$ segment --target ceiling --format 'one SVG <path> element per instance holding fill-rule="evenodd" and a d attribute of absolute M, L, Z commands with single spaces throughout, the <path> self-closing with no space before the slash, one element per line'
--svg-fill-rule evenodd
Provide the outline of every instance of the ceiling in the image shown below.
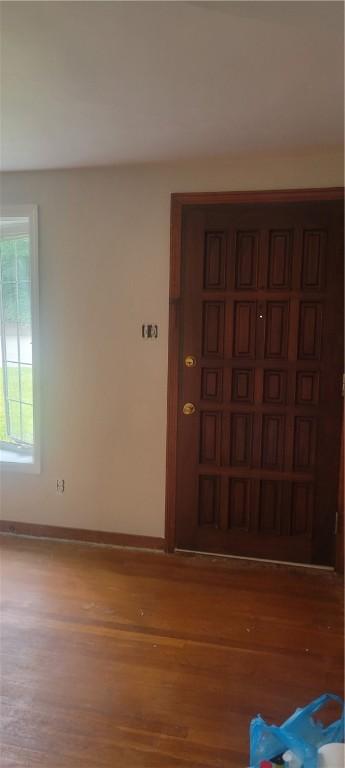
<path fill-rule="evenodd" d="M 2 81 L 1 152 L 2 168 L 7 170 L 53 168 L 170 160 L 244 152 L 341 145 L 343 137 L 343 2 L 1 2 Z"/>

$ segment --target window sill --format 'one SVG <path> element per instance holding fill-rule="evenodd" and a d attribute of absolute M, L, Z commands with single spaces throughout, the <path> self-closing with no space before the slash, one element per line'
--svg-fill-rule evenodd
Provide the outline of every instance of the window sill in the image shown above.
<path fill-rule="evenodd" d="M 2 471 L 8 470 L 13 471 L 18 471 L 30 473 L 39 473 L 39 465 L 33 453 L 24 453 L 19 450 L 7 449 L 4 447 L 0 447 L 0 463 Z"/>

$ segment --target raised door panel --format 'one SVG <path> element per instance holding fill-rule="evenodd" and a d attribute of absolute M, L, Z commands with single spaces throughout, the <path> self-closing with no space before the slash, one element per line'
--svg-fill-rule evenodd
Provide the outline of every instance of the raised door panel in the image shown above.
<path fill-rule="evenodd" d="M 203 464 L 209 464 L 218 465 L 220 461 L 220 450 L 221 428 L 221 414 L 219 413 L 202 412 L 200 415 L 200 462 Z"/>
<path fill-rule="evenodd" d="M 302 290 L 311 291 L 319 291 L 323 289 L 325 284 L 325 258 L 327 242 L 327 232 L 320 230 L 304 231 L 301 279 L 301 286 Z"/>
<path fill-rule="evenodd" d="M 285 416 L 281 414 L 264 414 L 262 421 L 262 467 L 266 469 L 278 471 L 283 469 L 284 457 L 284 443 L 285 421 Z"/>
<path fill-rule="evenodd" d="M 236 239 L 235 274 L 235 287 L 239 290 L 246 290 L 255 289 L 257 285 L 258 264 L 259 244 L 259 233 L 255 232 L 238 232 Z"/>
<path fill-rule="evenodd" d="M 204 302 L 203 309 L 203 353 L 205 357 L 223 357 L 224 351 L 224 315 L 225 313 L 224 302 Z"/>
<path fill-rule="evenodd" d="M 299 370 L 296 374 L 296 405 L 306 406 L 311 405 L 316 406 L 319 401 L 319 371 Z"/>
<path fill-rule="evenodd" d="M 201 379 L 201 399 L 220 402 L 222 400 L 223 382 L 223 370 L 220 368 L 208 368 L 204 367 L 202 370 Z"/>
<path fill-rule="evenodd" d="M 240 358 L 255 358 L 255 339 L 256 317 L 256 301 L 236 301 L 234 307 L 234 328 L 233 351 L 233 356 Z"/>
<path fill-rule="evenodd" d="M 232 372 L 232 400 L 236 403 L 254 403 L 254 369 L 240 369 L 234 368 Z"/>
<path fill-rule="evenodd" d="M 265 356 L 268 359 L 286 359 L 287 355 L 289 310 L 289 301 L 268 301 L 266 313 Z"/>
<path fill-rule="evenodd" d="M 205 236 L 204 272 L 204 288 L 207 290 L 221 290 L 225 288 L 226 278 L 226 234 L 223 232 L 219 233 L 213 232 L 207 232 Z"/>
<path fill-rule="evenodd" d="M 291 273 L 292 251 L 293 233 L 289 230 L 285 231 L 270 231 L 268 268 L 268 288 L 276 290 L 288 290 L 291 286 Z"/>
<path fill-rule="evenodd" d="M 230 418 L 230 465 L 234 467 L 248 467 L 251 465 L 252 449 L 253 415 L 246 413 L 233 413 Z"/>
<path fill-rule="evenodd" d="M 312 505 L 313 489 L 311 484 L 297 482 L 292 484 L 291 493 L 291 535 L 311 535 L 312 510 Z"/>
<path fill-rule="evenodd" d="M 286 403 L 287 383 L 287 371 L 283 370 L 275 370 L 265 369 L 263 376 L 263 403 L 270 405 L 282 405 Z"/>
<path fill-rule="evenodd" d="M 302 301 L 300 305 L 299 332 L 298 356 L 300 360 L 315 360 L 320 359 L 321 353 L 322 328 L 323 312 L 321 302 L 308 302 Z"/>
<path fill-rule="evenodd" d="M 294 469 L 297 471 L 306 472 L 310 472 L 313 470 L 315 461 L 316 441 L 316 419 L 313 417 L 297 416 L 295 418 L 294 447 Z"/>
<path fill-rule="evenodd" d="M 262 480 L 260 484 L 259 515 L 259 531 L 264 534 L 279 535 L 280 531 L 280 527 L 282 492 L 281 482 L 266 480 Z"/>
<path fill-rule="evenodd" d="M 245 531 L 249 530 L 250 502 L 250 480 L 241 478 L 231 478 L 229 481 L 229 493 L 228 526 L 230 530 Z"/>
<path fill-rule="evenodd" d="M 220 486 L 219 477 L 203 475 L 199 477 L 198 502 L 198 525 L 203 526 L 213 527 L 217 528 L 219 524 Z"/>

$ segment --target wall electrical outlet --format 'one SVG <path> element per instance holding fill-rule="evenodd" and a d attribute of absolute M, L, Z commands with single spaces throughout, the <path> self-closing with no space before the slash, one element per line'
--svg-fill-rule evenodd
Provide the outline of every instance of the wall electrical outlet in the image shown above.
<path fill-rule="evenodd" d="M 65 483 L 64 479 L 58 479 L 56 485 L 56 490 L 59 495 L 63 494 L 65 490 Z"/>

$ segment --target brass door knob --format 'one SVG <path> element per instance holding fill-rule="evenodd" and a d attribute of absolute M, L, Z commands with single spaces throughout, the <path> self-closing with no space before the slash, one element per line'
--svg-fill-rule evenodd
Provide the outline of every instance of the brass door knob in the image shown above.
<path fill-rule="evenodd" d="M 195 357 L 192 355 L 187 355 L 184 360 L 186 368 L 187 367 L 196 367 L 197 362 Z"/>
<path fill-rule="evenodd" d="M 195 405 L 192 403 L 185 403 L 183 407 L 183 413 L 186 415 L 191 415 L 195 413 L 196 409 Z"/>

